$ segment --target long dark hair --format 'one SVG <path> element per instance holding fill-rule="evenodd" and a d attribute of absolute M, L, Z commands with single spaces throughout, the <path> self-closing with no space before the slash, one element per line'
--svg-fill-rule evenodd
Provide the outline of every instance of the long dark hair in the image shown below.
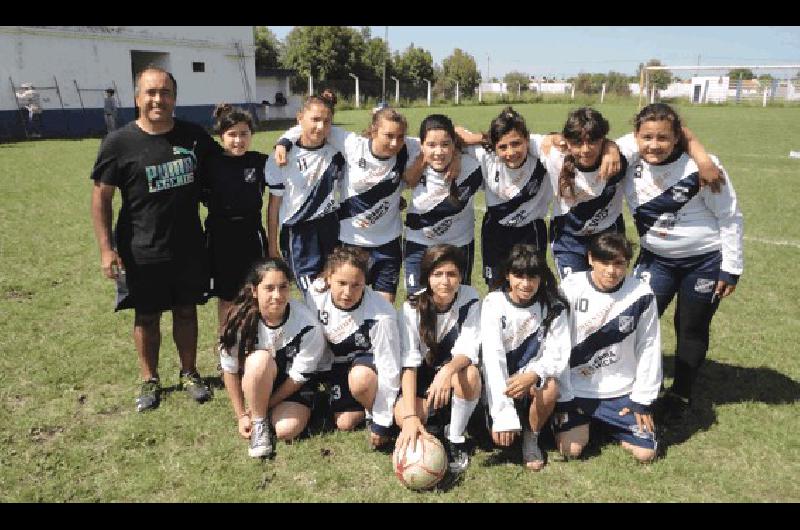
<path fill-rule="evenodd" d="M 425 289 L 409 297 L 410 306 L 416 309 L 419 316 L 419 334 L 428 349 L 425 359 L 431 366 L 438 353 L 438 346 L 436 334 L 437 322 L 437 311 L 433 300 L 433 296 L 429 282 L 429 278 L 434 269 L 447 262 L 451 262 L 455 264 L 461 274 L 465 267 L 465 257 L 461 249 L 453 245 L 445 244 L 437 244 L 427 248 L 423 255 L 420 266 L 420 282 Z"/>
<path fill-rule="evenodd" d="M 397 123 L 402 125 L 404 133 L 408 130 L 408 126 L 407 119 L 400 113 L 396 110 L 390 107 L 385 107 L 372 114 L 370 125 L 362 132 L 362 136 L 373 139 L 381 123 L 384 120 Z"/>
<path fill-rule="evenodd" d="M 219 345 L 229 351 L 238 341 L 239 347 L 237 354 L 239 360 L 240 370 L 244 363 L 245 357 L 253 352 L 258 336 L 258 326 L 261 316 L 254 292 L 267 273 L 274 270 L 282 272 L 288 280 L 292 278 L 291 270 L 283 260 L 276 258 L 258 259 L 250 269 L 226 316 L 219 339 Z"/>
<path fill-rule="evenodd" d="M 456 133 L 454 125 L 450 118 L 442 114 L 430 114 L 421 122 L 419 134 L 420 143 L 424 143 L 427 133 L 433 130 L 443 130 L 449 135 L 454 144 L 455 148 L 453 156 L 459 156 L 463 148 L 463 144 L 460 138 Z M 456 204 L 459 202 L 458 195 L 458 188 L 456 182 L 457 179 L 453 179 L 450 183 L 450 187 L 449 200 Z"/>
<path fill-rule="evenodd" d="M 610 129 L 608 121 L 596 110 L 589 107 L 583 107 L 573 111 L 569 114 L 564 126 L 562 134 L 566 140 L 577 143 L 587 139 L 593 142 L 605 138 Z M 575 180 L 576 172 L 575 159 L 573 155 L 567 154 L 563 163 L 558 182 L 558 192 L 563 198 L 575 198 Z"/>
<path fill-rule="evenodd" d="M 518 243 L 513 246 L 502 267 L 504 279 L 509 273 L 518 276 L 536 277 L 540 279 L 539 287 L 533 298 L 534 301 L 540 303 L 546 310 L 546 315 L 542 324 L 545 335 L 549 329 L 549 326 L 562 309 L 569 311 L 569 303 L 557 286 L 554 275 L 548 266 L 544 255 L 538 252 L 533 245 Z M 506 279 L 506 288 L 509 283 Z"/>
<path fill-rule="evenodd" d="M 634 131 L 638 133 L 642 124 L 647 121 L 668 121 L 677 140 L 676 149 L 680 148 L 685 151 L 687 148 L 686 138 L 683 133 L 683 125 L 680 117 L 676 111 L 669 105 L 664 103 L 653 103 L 641 109 L 634 118 Z"/>

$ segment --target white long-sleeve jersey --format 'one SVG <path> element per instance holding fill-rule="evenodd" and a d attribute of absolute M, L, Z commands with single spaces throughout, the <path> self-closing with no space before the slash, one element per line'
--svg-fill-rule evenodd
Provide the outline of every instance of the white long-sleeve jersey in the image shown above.
<path fill-rule="evenodd" d="M 372 412 L 374 423 L 389 428 L 393 421 L 393 407 L 400 387 L 401 353 L 396 311 L 390 303 L 367 286 L 364 291 L 362 299 L 354 308 L 347 310 L 340 309 L 334 305 L 329 288 L 320 292 L 319 287 L 323 285 L 322 280 L 318 278 L 306 294 L 307 305 L 316 311 L 323 328 L 328 347 L 322 367 L 330 367 L 334 363 L 351 363 L 356 356 L 372 354 L 377 371 L 378 386 Z"/>
<path fill-rule="evenodd" d="M 288 315 L 284 323 L 276 327 L 270 327 L 261 319 L 258 323 L 256 350 L 264 350 L 271 354 L 275 360 L 280 372 L 285 373 L 296 383 L 305 383 L 311 375 L 319 371 L 326 347 L 323 331 L 315 316 L 304 303 L 290 298 L 288 308 Z M 240 367 L 238 357 L 239 344 L 235 344 L 230 350 L 220 349 L 220 363 L 223 370 L 228 373 L 239 373 Z"/>
<path fill-rule="evenodd" d="M 535 134 L 530 136 L 528 155 L 521 167 L 515 169 L 509 168 L 495 153 L 488 151 L 481 146 L 471 146 L 465 151 L 479 162 L 484 178 L 483 183 L 487 210 L 487 214 L 501 225 L 511 227 L 524 226 L 537 219 L 545 219 L 554 193 L 541 157 L 540 148 L 544 136 Z"/>
<path fill-rule="evenodd" d="M 559 381 L 560 389 L 559 402 L 570 401 L 573 397 L 612 398 L 629 394 L 632 401 L 649 406 L 657 397 L 662 380 L 662 360 L 659 321 L 655 297 L 649 285 L 629 275 L 613 292 L 602 292 L 595 287 L 591 280 L 591 271 L 566 276 L 560 286 L 570 305 L 569 325 L 572 344 L 568 367 Z"/>
<path fill-rule="evenodd" d="M 504 394 L 509 376 L 518 373 L 536 373 L 542 382 L 548 377 L 561 378 L 569 360 L 570 350 L 570 337 L 567 313 L 563 308 L 550 324 L 546 336 L 542 324 L 547 312 L 537 301 L 526 307 L 515 304 L 504 291 L 495 291 L 488 294 L 483 301 L 481 312 L 481 342 L 483 367 L 489 408 L 493 423 L 492 429 L 497 432 L 521 431 L 521 424 L 514 405 L 514 400 Z"/>
<path fill-rule="evenodd" d="M 476 159 L 466 154 L 461 154 L 461 171 L 455 182 L 457 187 L 457 200 L 450 197 L 450 183 L 445 181 L 445 174 L 437 172 L 428 166 L 424 171 L 421 181 L 414 189 L 405 220 L 406 230 L 405 236 L 407 240 L 426 246 L 443 243 L 459 246 L 468 245 L 474 238 L 474 196 L 481 186 L 483 178 L 482 171 Z"/>
<path fill-rule="evenodd" d="M 337 210 L 339 205 L 337 181 L 341 179 L 344 166 L 344 158 L 338 150 L 326 143 L 317 148 L 305 148 L 296 143 L 287 156 L 287 164 L 279 168 L 272 157 L 268 158 L 265 168 L 265 178 L 271 194 L 282 197 L 279 213 L 279 224 L 292 226 L 300 222 L 317 219 Z"/>
<path fill-rule="evenodd" d="M 468 357 L 473 365 L 479 364 L 480 328 L 480 305 L 478 292 L 471 286 L 461 285 L 454 301 L 448 311 L 437 314 L 436 335 L 438 350 L 433 366 L 440 366 L 450 361 L 452 357 L 459 354 Z M 402 368 L 416 368 L 421 366 L 428 351 L 428 347 L 421 338 L 419 328 L 419 316 L 416 309 L 407 300 L 398 312 L 402 350 Z"/>
<path fill-rule="evenodd" d="M 715 156 L 710 155 L 713 162 L 722 170 L 725 182 L 719 193 L 712 192 L 708 186 L 701 187 L 696 163 L 684 152 L 676 160 L 660 165 L 652 165 L 639 158 L 636 163 L 628 168 L 625 185 L 626 198 L 634 218 L 642 247 L 664 258 L 683 258 L 700 255 L 715 251 L 722 251 L 721 271 L 738 276 L 743 272 L 743 217 L 738 205 L 735 191 L 728 175 Z M 616 142 L 627 151 L 633 139 L 633 135 L 627 135 Z"/>
<path fill-rule="evenodd" d="M 559 176 L 564 164 L 565 154 L 554 147 L 545 159 L 546 167 L 554 193 L 552 217 L 550 230 L 554 251 L 570 251 L 574 236 L 581 237 L 590 236 L 605 230 L 615 223 L 622 213 L 624 194 L 624 179 L 627 167 L 627 160 L 623 157 L 621 170 L 607 180 L 599 178 L 599 166 L 589 171 L 582 171 L 576 167 L 574 181 L 575 197 L 567 199 L 559 194 Z M 579 249 L 584 250 L 582 244 Z"/>
<path fill-rule="evenodd" d="M 346 162 L 340 188 L 340 240 L 346 243 L 366 247 L 380 246 L 400 237 L 402 230 L 400 203 L 401 193 L 405 186 L 402 177 L 408 163 L 416 159 L 420 151 L 419 139 L 406 137 L 405 145 L 397 155 L 384 159 L 372 155 L 370 139 L 338 127 L 332 127 L 326 142 L 342 153 Z M 279 140 L 295 141 L 300 138 L 301 126 L 293 126 Z"/>

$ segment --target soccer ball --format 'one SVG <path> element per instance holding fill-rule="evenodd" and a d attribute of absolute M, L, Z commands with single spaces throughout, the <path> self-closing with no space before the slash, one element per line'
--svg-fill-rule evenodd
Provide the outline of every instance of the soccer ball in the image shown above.
<path fill-rule="evenodd" d="M 440 441 L 435 438 L 426 438 L 418 436 L 414 447 L 408 446 L 404 454 L 400 454 L 399 449 L 394 451 L 392 460 L 395 473 L 399 480 L 407 487 L 413 490 L 424 490 L 432 488 L 441 481 L 447 471 L 448 463 L 446 452 Z"/>

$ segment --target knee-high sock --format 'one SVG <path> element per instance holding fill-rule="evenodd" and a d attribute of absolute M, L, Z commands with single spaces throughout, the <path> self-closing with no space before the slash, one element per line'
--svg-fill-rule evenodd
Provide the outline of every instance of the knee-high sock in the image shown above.
<path fill-rule="evenodd" d="M 467 401 L 453 394 L 451 408 L 451 417 L 450 426 L 447 437 L 452 443 L 462 443 L 466 440 L 463 434 L 466 428 L 470 417 L 478 402 L 478 399 Z"/>

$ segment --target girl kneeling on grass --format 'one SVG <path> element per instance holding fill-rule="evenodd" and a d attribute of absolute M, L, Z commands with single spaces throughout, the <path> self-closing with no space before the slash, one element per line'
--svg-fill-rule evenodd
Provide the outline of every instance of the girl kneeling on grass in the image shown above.
<path fill-rule="evenodd" d="M 420 285 L 424 288 L 404 303 L 400 312 L 401 337 L 403 348 L 402 397 L 395 406 L 395 419 L 402 430 L 397 440 L 397 446 L 402 452 L 410 444 L 414 446 L 417 436 L 430 436 L 424 425 L 436 415 L 435 427 L 444 425 L 449 411 L 449 424 L 440 435 L 448 452 L 450 472 L 456 475 L 464 471 L 469 463 L 464 434 L 467 424 L 480 396 L 481 388 L 481 377 L 478 369 L 480 340 L 479 331 L 480 308 L 478 292 L 472 286 L 462 285 L 463 252 L 455 246 L 441 244 L 428 247 L 422 256 L 420 267 Z"/>
<path fill-rule="evenodd" d="M 494 444 L 509 447 L 522 430 L 522 454 L 524 466 L 538 472 L 545 464 L 545 457 L 538 444 L 538 434 L 554 410 L 559 390 L 557 380 L 567 366 L 570 350 L 567 301 L 558 290 L 555 278 L 542 255 L 535 246 L 528 244 L 516 244 L 512 248 L 502 268 L 506 280 L 503 289 L 487 294 L 481 309 L 481 344 L 489 410 L 492 421 L 491 431 Z"/>
<path fill-rule="evenodd" d="M 328 256 L 322 276 L 313 283 L 305 297 L 309 307 L 316 311 L 328 344 L 328 350 L 324 364 L 331 369 L 326 376 L 330 385 L 330 406 L 337 429 L 346 431 L 354 429 L 363 422 L 369 410 L 369 442 L 373 449 L 388 442 L 392 422 L 392 407 L 396 399 L 400 380 L 400 346 L 395 309 L 389 302 L 366 284 L 369 256 L 365 250 L 351 246 L 339 246 Z"/>
<path fill-rule="evenodd" d="M 590 423 L 594 421 L 606 428 L 615 439 L 640 462 L 651 462 L 657 455 L 657 443 L 651 405 L 657 397 L 662 380 L 662 362 L 658 313 L 654 293 L 647 284 L 625 273 L 633 254 L 631 243 L 619 232 L 604 232 L 590 241 L 588 252 L 590 271 L 570 274 L 561 283 L 561 288 L 571 308 L 569 322 L 572 347 L 567 368 L 559 380 L 559 396 L 553 421 L 558 448 L 565 457 L 578 457 L 589 441 Z"/>
<path fill-rule="evenodd" d="M 234 300 L 220 336 L 220 361 L 225 385 L 238 421 L 238 429 L 241 436 L 250 439 L 249 456 L 254 457 L 269 457 L 274 453 L 274 437 L 289 441 L 298 436 L 305 427 L 310 417 L 317 367 L 323 356 L 325 345 L 323 332 L 312 312 L 300 301 L 289 298 L 289 286 L 292 276 L 288 266 L 279 259 L 258 260 L 248 275 L 243 286 Z"/>

